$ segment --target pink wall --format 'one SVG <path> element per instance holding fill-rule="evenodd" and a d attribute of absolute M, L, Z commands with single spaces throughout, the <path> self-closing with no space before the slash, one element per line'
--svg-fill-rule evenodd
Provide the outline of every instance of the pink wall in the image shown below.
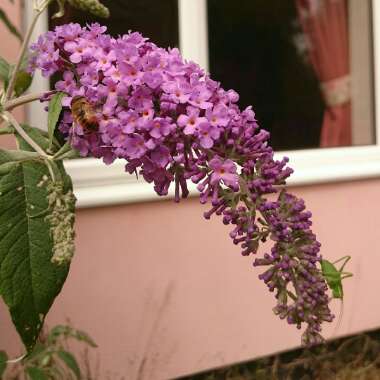
<path fill-rule="evenodd" d="M 67 283 L 48 317 L 48 324 L 65 323 L 66 318 L 70 318 L 74 326 L 88 331 L 100 345 L 98 351 L 103 373 L 108 370 L 131 379 L 161 380 L 257 357 L 297 346 L 300 341 L 300 332 L 273 315 L 274 300 L 257 276 L 259 271 L 251 266 L 252 258 L 241 257 L 238 250 L 228 238 L 228 229 L 216 218 L 208 222 L 202 218 L 203 207 L 194 198 L 178 205 L 168 201 L 83 210 L 78 211 L 77 230 L 77 251 Z M 354 256 L 348 267 L 356 276 L 345 281 L 345 296 L 343 320 L 338 330 L 334 332 L 335 326 L 326 326 L 325 336 L 346 334 L 380 326 L 380 302 L 375 281 L 378 277 L 380 242 L 378 237 L 380 225 L 380 208 L 379 204 L 380 180 L 323 185 L 292 189 L 303 197 L 314 214 L 315 231 L 323 245 L 323 254 L 332 259 L 348 254 Z M 12 355 L 19 353 L 20 344 L 4 306 L 0 305 L 0 349 L 6 349 Z M 7 37 L 1 42 L 0 53 L 14 54 L 15 40 Z M 10 8 L 10 2 L 3 0 L 0 5 Z M 334 307 L 338 313 L 340 305 L 336 303 Z M 12 14 L 16 21 L 20 15 Z"/>
<path fill-rule="evenodd" d="M 96 339 L 103 369 L 114 370 L 128 379 L 137 379 L 138 368 L 145 358 L 145 364 L 142 379 L 164 379 L 248 359 L 293 347 L 299 344 L 300 332 L 277 319 L 271 311 L 275 301 L 257 278 L 259 272 L 251 267 L 252 258 L 241 257 L 228 238 L 228 229 L 216 218 L 208 222 L 200 217 L 204 209 L 195 198 L 178 205 L 169 201 L 104 208 L 79 210 L 77 226 L 77 251 L 68 280 L 48 319 L 48 325 L 64 322 L 69 317 L 75 326 L 85 329 Z M 323 254 L 332 259 L 347 254 L 354 256 L 348 267 L 356 276 L 345 281 L 345 296 L 343 320 L 337 332 L 333 332 L 335 325 L 325 327 L 325 336 L 346 334 L 380 326 L 380 300 L 374 280 L 378 277 L 380 243 L 378 237 L 380 218 L 377 202 L 380 189 L 380 180 L 372 180 L 293 189 L 297 194 L 304 197 L 310 209 L 314 211 L 315 230 L 323 244 Z M 3 348 L 17 347 L 16 339 L 5 311 L 1 311 L 2 344 Z M 337 312 L 340 306 L 338 302 L 334 305 Z"/>
<path fill-rule="evenodd" d="M 5 27 L 1 21 L 0 23 L 0 34 L 1 38 L 0 47 L 0 56 L 5 59 L 9 62 L 14 62 L 16 59 L 18 51 L 18 47 L 20 44 L 16 37 L 10 34 Z M 21 7 L 13 5 L 10 1 L 6 0 L 1 0 L 0 3 L 1 8 L 7 12 L 8 16 L 15 25 L 21 25 Z M 0 147 L 12 148 L 16 147 L 15 146 L 14 139 L 9 136 L 0 136 Z M 18 120 L 22 121 L 23 114 L 22 110 L 18 109 L 15 113 Z M 20 0 L 16 0 L 16 4 L 20 4 Z"/>

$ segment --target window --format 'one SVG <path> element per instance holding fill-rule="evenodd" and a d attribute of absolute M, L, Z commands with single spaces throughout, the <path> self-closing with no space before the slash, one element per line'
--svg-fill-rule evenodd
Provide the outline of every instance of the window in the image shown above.
<path fill-rule="evenodd" d="M 360 92 L 350 97 L 350 85 L 355 83 L 355 76 L 365 74 L 372 84 L 372 69 L 370 63 L 372 59 L 369 1 L 356 2 L 355 9 L 349 9 L 349 2 L 345 0 L 324 0 L 305 2 L 297 0 L 241 0 L 237 3 L 226 0 L 207 0 L 209 35 L 209 51 L 210 71 L 213 77 L 220 81 L 228 88 L 234 88 L 239 92 L 241 107 L 253 104 L 258 119 L 263 127 L 271 132 L 271 143 L 276 151 L 283 150 L 370 144 L 374 143 L 373 134 L 372 109 L 367 110 L 367 116 L 371 121 L 367 124 L 350 122 L 352 111 L 358 97 L 369 102 L 372 98 L 372 86 L 368 85 L 366 89 L 360 88 Z M 362 42 L 367 42 L 368 51 L 360 55 L 361 65 L 356 71 L 351 71 L 350 52 L 352 57 L 358 57 L 357 47 L 350 43 L 350 32 L 353 37 L 359 35 Z M 366 135 L 366 142 L 353 133 L 353 128 Z M 358 10 L 365 17 L 361 20 L 358 19 Z M 358 29 L 358 25 L 364 25 L 366 29 Z"/>
<path fill-rule="evenodd" d="M 308 2 L 315 7 L 310 10 L 298 7 L 302 0 L 184 0 L 167 0 L 158 2 L 153 0 L 103 0 L 110 8 L 114 18 L 109 21 L 109 32 L 120 35 L 130 29 L 139 30 L 161 46 L 179 46 L 184 56 L 195 61 L 211 72 L 213 78 L 222 82 L 223 87 L 236 89 L 241 95 L 241 106 L 253 105 L 261 125 L 272 133 L 272 144 L 279 153 L 290 157 L 290 165 L 297 170 L 290 180 L 290 184 L 302 184 L 376 176 L 380 175 L 380 148 L 376 140 L 375 111 L 380 106 L 379 97 L 373 97 L 378 89 L 379 70 L 376 66 L 380 49 L 380 29 L 376 26 L 380 20 L 380 6 L 367 0 L 346 0 L 346 35 L 340 35 L 347 39 L 347 62 L 350 72 L 340 74 L 343 79 L 337 83 L 331 80 L 331 75 L 308 58 L 307 49 L 314 48 L 314 53 L 322 54 L 323 48 L 313 35 L 310 26 L 315 20 L 308 19 L 306 23 L 303 17 L 325 2 L 337 3 L 337 0 L 315 0 Z M 110 167 L 92 159 L 68 161 L 67 167 L 73 176 L 80 207 L 153 199 L 162 199 L 155 195 L 150 185 L 137 181 L 123 172 L 123 162 L 117 162 Z M 349 112 L 344 112 L 346 132 L 344 139 L 321 143 L 326 116 L 333 118 L 332 123 L 337 123 L 330 107 L 348 104 Z M 81 13 L 69 11 L 64 22 L 81 20 Z M 338 53 L 329 55 L 329 62 L 337 67 Z M 36 113 L 32 107 L 29 111 L 30 121 L 36 125 Z M 46 19 L 40 25 L 40 32 L 48 27 Z M 35 85 L 47 87 L 47 83 L 40 80 Z M 320 86 L 321 81 L 328 86 L 327 90 Z M 81 22 L 92 21 L 87 18 Z"/>

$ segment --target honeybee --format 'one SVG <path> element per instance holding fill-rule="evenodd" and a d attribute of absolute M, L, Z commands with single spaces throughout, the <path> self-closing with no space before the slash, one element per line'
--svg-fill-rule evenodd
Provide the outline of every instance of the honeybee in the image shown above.
<path fill-rule="evenodd" d="M 74 122 L 81 126 L 83 130 L 89 132 L 95 132 L 98 128 L 98 120 L 94 108 L 91 104 L 85 97 L 81 96 L 75 96 L 71 102 L 71 109 L 72 115 Z"/>

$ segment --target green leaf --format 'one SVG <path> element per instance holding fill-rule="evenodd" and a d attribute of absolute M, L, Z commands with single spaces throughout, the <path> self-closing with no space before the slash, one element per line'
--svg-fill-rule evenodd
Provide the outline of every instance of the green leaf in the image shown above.
<path fill-rule="evenodd" d="M 26 370 L 27 374 L 31 380 L 49 380 L 47 376 L 44 372 L 44 371 L 40 369 L 37 367 L 28 367 Z"/>
<path fill-rule="evenodd" d="M 76 360 L 74 356 L 69 352 L 62 350 L 61 350 L 57 352 L 57 353 L 60 359 L 66 364 L 68 368 L 72 370 L 78 380 L 79 379 L 81 378 L 81 374 L 80 369 Z"/>
<path fill-rule="evenodd" d="M 20 150 L 11 150 L 1 149 L 0 147 L 0 164 L 8 163 L 8 162 L 29 161 L 34 160 L 40 157 L 38 154 L 33 152 Z"/>
<path fill-rule="evenodd" d="M 7 84 L 9 77 L 10 69 L 10 65 L 4 58 L 0 57 L 0 80 L 6 84 Z"/>
<path fill-rule="evenodd" d="M 49 345 L 55 345 L 57 341 L 61 336 L 65 336 L 69 334 L 71 329 L 69 326 L 58 325 L 51 329 L 47 338 L 47 341 Z"/>
<path fill-rule="evenodd" d="M 28 135 L 45 151 L 49 151 L 49 140 L 48 133 L 38 128 L 32 127 L 26 124 L 21 124 L 21 126 Z M 20 136 L 16 133 L 16 138 L 18 143 L 20 147 L 24 150 L 34 151 L 34 149 Z M 60 145 L 55 138 L 54 143 L 52 148 L 50 149 L 50 153 L 53 153 L 57 151 L 62 147 Z"/>
<path fill-rule="evenodd" d="M 18 97 L 24 93 L 30 86 L 32 82 L 33 77 L 28 73 L 22 70 L 17 73 L 16 77 L 14 90 L 17 97 Z"/>
<path fill-rule="evenodd" d="M 79 152 L 76 149 L 72 148 L 69 142 L 67 142 L 55 153 L 54 158 L 57 159 L 67 159 L 80 158 L 81 156 Z M 1 128 L 0 130 L 1 132 Z"/>
<path fill-rule="evenodd" d="M 2 175 L 9 174 L 9 172 L 18 166 L 21 162 L 25 162 L 35 160 L 39 158 L 39 156 L 37 153 L 33 152 L 18 150 L 10 150 L 0 149 L 0 176 Z"/>
<path fill-rule="evenodd" d="M 51 100 L 49 104 L 48 125 L 49 147 L 53 146 L 52 145 L 54 134 L 55 129 L 62 109 L 62 99 L 65 95 L 64 93 L 60 92 L 54 95 Z"/>
<path fill-rule="evenodd" d="M 2 21 L 8 29 L 10 33 L 11 33 L 15 36 L 21 41 L 22 41 L 22 37 L 20 33 L 10 20 L 5 12 L 1 7 L 0 9 L 0 21 Z"/>
<path fill-rule="evenodd" d="M 41 178 L 50 176 L 45 164 L 34 162 L 32 163 L 22 163 L 0 178 L 0 293 L 8 307 L 14 324 L 28 352 L 32 350 L 40 332 L 46 315 L 62 287 L 68 273 L 69 265 L 56 265 L 51 262 L 53 247 L 50 230 L 50 225 L 44 217 L 44 213 L 48 208 L 48 192 L 45 185 L 40 186 Z"/>
<path fill-rule="evenodd" d="M 42 130 L 38 128 L 32 127 L 26 124 L 22 124 L 21 126 L 25 131 L 39 146 L 43 148 L 43 150 L 47 151 L 49 147 L 49 138 L 47 132 L 43 131 Z M 16 134 L 16 136 L 18 143 L 21 148 L 21 149 L 26 150 L 34 151 L 29 145 L 29 144 L 25 142 L 23 138 Z M 53 151 L 55 151 L 59 149 L 60 148 L 59 144 L 54 141 L 54 147 Z"/>
<path fill-rule="evenodd" d="M 0 351 L 0 378 L 2 377 L 6 369 L 7 365 L 8 356 L 7 355 L 4 351 Z"/>
<path fill-rule="evenodd" d="M 0 135 L 13 134 L 15 133 L 15 131 L 14 127 L 13 127 L 9 125 L 5 125 L 7 126 L 2 126 L 0 129 Z"/>
<path fill-rule="evenodd" d="M 92 347 L 96 348 L 97 346 L 93 339 L 85 332 L 80 330 L 77 330 L 69 326 L 62 325 L 58 325 L 51 329 L 47 339 L 48 345 L 55 345 L 60 337 L 69 338 L 69 337 L 85 343 Z"/>
<path fill-rule="evenodd" d="M 62 287 L 67 275 L 69 267 L 68 262 L 60 265 L 51 262 L 54 251 L 50 221 L 45 216 L 51 212 L 48 200 L 50 194 L 46 185 L 40 181 L 44 178 L 49 178 L 50 174 L 48 169 L 44 163 L 36 161 L 32 162 L 21 162 L 17 165 L 0 172 L 0 293 L 8 307 L 14 324 L 28 352 L 32 350 L 40 332 L 46 315 Z M 58 178 L 63 184 L 63 195 L 72 189 L 71 178 L 66 174 L 63 163 L 52 163 Z M 23 125 L 24 130 L 45 150 L 50 141 L 42 131 Z M 0 155 L 0 165 L 9 164 L 10 159 L 24 158 L 29 152 L 2 151 Z M 20 149 L 31 150 L 30 146 L 19 136 L 17 136 Z M 70 212 L 74 212 L 74 204 Z"/>
<path fill-rule="evenodd" d="M 94 341 L 87 333 L 80 330 L 76 330 L 75 338 L 80 341 L 82 341 L 86 343 L 90 346 L 94 348 L 98 347 L 96 343 Z"/>
<path fill-rule="evenodd" d="M 0 164 L 0 175 L 4 175 L 7 174 L 13 169 L 19 165 L 19 162 L 5 162 L 7 163 Z"/>

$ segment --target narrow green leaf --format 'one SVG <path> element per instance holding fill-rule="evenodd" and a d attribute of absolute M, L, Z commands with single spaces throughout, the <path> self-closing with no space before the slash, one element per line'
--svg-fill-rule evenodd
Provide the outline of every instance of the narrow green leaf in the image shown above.
<path fill-rule="evenodd" d="M 40 369 L 37 367 L 28 367 L 26 370 L 28 377 L 29 375 L 30 380 L 49 380 L 47 376 L 44 372 L 44 371 Z"/>
<path fill-rule="evenodd" d="M 70 332 L 71 328 L 69 326 L 57 325 L 51 329 L 47 338 L 47 341 L 49 345 L 55 345 L 58 339 L 62 336 L 66 336 L 70 334 Z"/>
<path fill-rule="evenodd" d="M 26 124 L 21 124 L 21 126 L 28 135 L 46 152 L 49 148 L 49 138 L 47 132 L 43 131 L 38 128 L 32 127 Z M 26 150 L 34 151 L 29 145 L 29 144 L 25 142 L 23 138 L 16 133 L 16 138 L 21 149 Z M 53 153 L 59 150 L 60 146 L 58 142 L 54 139 L 53 149 L 51 148 L 49 153 Z"/>
<path fill-rule="evenodd" d="M 9 162 L 28 161 L 37 159 L 39 156 L 38 154 L 33 152 L 20 150 L 11 150 L 1 149 L 0 147 L 0 164 L 8 163 Z"/>
<path fill-rule="evenodd" d="M 62 337 L 68 338 L 69 337 L 85 343 L 92 347 L 96 348 L 97 346 L 93 339 L 85 332 L 80 330 L 77 330 L 69 326 L 58 325 L 51 329 L 47 339 L 50 346 L 56 344 L 59 338 Z"/>
<path fill-rule="evenodd" d="M 45 164 L 35 162 L 31 163 L 22 163 L 0 178 L 0 293 L 8 307 L 14 324 L 28 352 L 32 350 L 40 332 L 46 315 L 62 287 L 68 273 L 69 265 L 57 265 L 52 263 L 53 247 L 49 224 L 46 220 L 44 212 L 48 210 L 48 193 L 46 185 L 40 186 L 41 178 L 50 176 Z"/>
<path fill-rule="evenodd" d="M 98 347 L 94 340 L 85 332 L 78 330 L 76 330 L 76 336 L 75 336 L 77 340 L 82 341 L 86 343 L 90 346 L 94 348 Z"/>
<path fill-rule="evenodd" d="M 22 70 L 17 73 L 16 78 L 14 90 L 17 97 L 18 97 L 24 93 L 30 86 L 32 82 L 32 78 L 33 79 L 31 75 L 25 71 Z"/>
<path fill-rule="evenodd" d="M 49 104 L 48 125 L 49 147 L 51 147 L 53 142 L 54 133 L 62 108 L 62 99 L 65 95 L 64 93 L 60 92 L 54 95 L 51 100 Z"/>
<path fill-rule="evenodd" d="M 5 12 L 1 7 L 0 9 L 0 21 L 2 21 L 8 29 L 10 33 L 11 33 L 17 37 L 20 41 L 22 41 L 22 37 L 20 33 L 10 20 Z"/>
<path fill-rule="evenodd" d="M 6 352 L 2 351 L 0 351 L 0 378 L 2 377 L 6 369 L 7 365 L 8 356 L 7 356 Z"/>
<path fill-rule="evenodd" d="M 10 65 L 4 58 L 0 57 L 0 80 L 5 83 L 8 82 L 9 77 Z"/>
<path fill-rule="evenodd" d="M 19 162 L 5 162 L 7 163 L 0 164 L 0 176 L 3 175 L 8 174 L 12 169 L 16 168 L 19 164 Z"/>
<path fill-rule="evenodd" d="M 66 364 L 68 368 L 72 370 L 78 380 L 79 379 L 81 378 L 81 374 L 80 369 L 76 360 L 74 356 L 69 352 L 62 350 L 61 350 L 57 352 L 57 353 L 60 359 Z"/>
<path fill-rule="evenodd" d="M 57 158 L 58 158 L 68 152 L 72 150 L 73 149 L 68 141 L 66 142 L 65 142 L 63 146 L 55 153 L 54 157 Z"/>
<path fill-rule="evenodd" d="M 55 155 L 54 154 L 55 159 L 67 159 L 80 158 L 81 156 L 79 152 L 76 149 L 72 148 L 69 142 L 66 142 L 61 148 L 59 151 L 57 151 Z"/>
<path fill-rule="evenodd" d="M 25 124 L 20 125 L 24 130 L 42 149 L 46 151 L 48 149 L 49 145 L 49 141 L 47 133 L 43 131 L 38 128 L 32 127 Z M 16 134 L 16 137 L 19 145 L 21 149 L 33 151 L 33 150 L 29 145 L 29 144 L 25 142 L 23 138 Z"/>
<path fill-rule="evenodd" d="M 0 128 L 0 135 L 14 134 L 15 132 L 15 131 L 14 127 L 10 126 L 11 125 L 6 125 L 4 128 L 4 126 Z"/>
<path fill-rule="evenodd" d="M 34 152 L 18 150 L 6 150 L 0 148 L 0 176 L 7 174 L 13 169 L 17 167 L 21 162 L 25 162 L 35 160 L 39 158 L 38 154 Z"/>

